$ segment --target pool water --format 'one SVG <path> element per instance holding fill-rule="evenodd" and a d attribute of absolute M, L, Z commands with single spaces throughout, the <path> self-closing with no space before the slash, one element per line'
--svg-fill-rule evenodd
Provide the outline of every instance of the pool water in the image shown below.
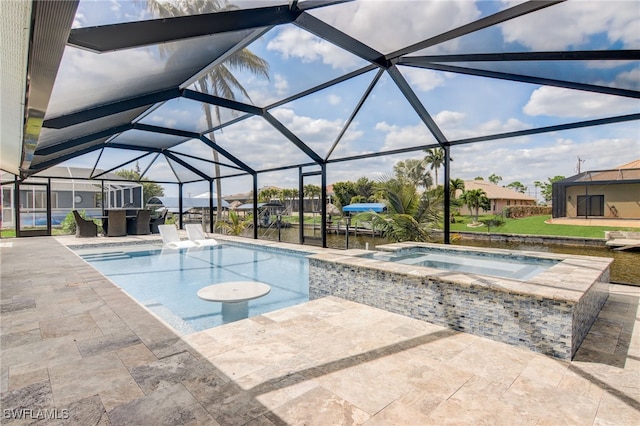
<path fill-rule="evenodd" d="M 270 294 L 248 302 L 248 313 L 249 317 L 308 301 L 308 261 L 303 253 L 283 252 L 221 244 L 216 246 L 182 249 L 132 248 L 77 250 L 78 254 L 95 268 L 135 299 L 170 325 L 181 335 L 192 333 L 223 324 L 221 303 L 204 301 L 197 297 L 198 290 L 209 285 L 231 281 L 261 281 L 271 286 Z"/>
<path fill-rule="evenodd" d="M 526 281 L 555 265 L 557 261 L 544 259 L 520 257 L 512 258 L 504 256 L 466 253 L 455 251 L 439 250 L 417 248 L 396 253 L 380 252 L 373 255 L 375 259 L 452 271 L 457 271 Z"/>

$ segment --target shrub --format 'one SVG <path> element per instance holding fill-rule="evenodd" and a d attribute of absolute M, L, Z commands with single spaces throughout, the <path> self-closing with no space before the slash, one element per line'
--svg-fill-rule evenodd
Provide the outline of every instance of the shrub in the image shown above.
<path fill-rule="evenodd" d="M 503 226 L 505 223 L 504 219 L 500 216 L 496 216 L 493 218 L 489 219 L 485 219 L 481 221 L 488 228 L 488 232 L 490 232 L 491 228 L 497 228 Z"/>
<path fill-rule="evenodd" d="M 522 218 L 532 216 L 547 215 L 551 214 L 552 210 L 551 206 L 534 206 L 530 205 L 528 206 L 522 205 L 524 206 L 512 206 L 504 208 L 503 213 L 504 216 L 510 218 Z"/>
<path fill-rule="evenodd" d="M 73 212 L 69 212 L 61 223 L 61 227 L 64 234 L 75 234 L 76 230 L 76 222 L 74 217 Z M 88 220 L 93 220 L 89 217 L 88 217 L 85 210 L 79 211 L 81 217 Z M 97 223 L 99 232 L 102 232 L 101 224 Z"/>

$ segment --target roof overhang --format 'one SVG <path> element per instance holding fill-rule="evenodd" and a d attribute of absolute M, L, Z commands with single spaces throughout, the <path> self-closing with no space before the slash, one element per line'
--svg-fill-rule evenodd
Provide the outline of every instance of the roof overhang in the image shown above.
<path fill-rule="evenodd" d="M 15 175 L 19 175 L 19 165 L 21 160 L 26 86 L 26 77 L 29 43 L 31 27 L 31 2 L 5 2 L 0 10 L 0 19 L 3 23 L 0 29 L 0 37 L 2 41 L 2 49 L 0 49 L 0 60 L 2 76 L 0 83 L 0 90 L 2 94 L 2 99 L 0 119 L 0 168 Z"/>

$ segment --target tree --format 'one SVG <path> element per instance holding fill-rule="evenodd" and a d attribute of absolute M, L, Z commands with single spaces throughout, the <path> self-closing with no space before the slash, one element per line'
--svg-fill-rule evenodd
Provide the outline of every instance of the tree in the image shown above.
<path fill-rule="evenodd" d="M 527 186 L 523 185 L 521 182 L 517 181 L 515 181 L 505 186 L 508 188 L 510 188 L 521 193 L 525 193 L 527 190 Z"/>
<path fill-rule="evenodd" d="M 356 215 L 356 220 L 365 220 L 370 221 L 375 230 L 380 230 L 385 237 L 393 241 L 430 241 L 429 229 L 437 226 L 440 216 L 441 200 L 433 198 L 431 193 L 426 191 L 421 195 L 417 194 L 416 186 L 395 178 L 387 178 L 377 183 L 378 191 L 383 193 L 386 201 L 387 209 L 386 213 L 367 212 Z"/>
<path fill-rule="evenodd" d="M 482 176 L 478 176 L 473 179 L 475 180 L 484 181 L 484 178 Z"/>
<path fill-rule="evenodd" d="M 459 190 L 463 192 L 465 188 L 465 185 L 463 180 L 459 178 L 454 178 L 450 179 L 450 197 L 452 200 L 456 198 L 456 192 Z"/>
<path fill-rule="evenodd" d="M 374 195 L 375 191 L 375 181 L 371 180 L 366 177 L 361 177 L 355 182 L 354 187 L 355 193 L 366 201 L 371 201 Z"/>
<path fill-rule="evenodd" d="M 115 174 L 125 179 L 132 181 L 138 182 L 142 185 L 144 198 L 143 202 L 144 206 L 148 200 L 153 197 L 159 197 L 164 196 L 164 188 L 160 185 L 156 183 L 151 181 L 147 178 L 141 178 L 140 173 L 140 169 L 136 161 L 136 168 L 131 170 L 125 170 L 125 169 L 116 171 Z"/>
<path fill-rule="evenodd" d="M 444 164 L 445 160 L 445 150 L 442 148 L 426 149 L 425 151 L 426 155 L 423 161 L 428 165 L 430 165 L 430 169 L 434 171 L 435 177 L 435 185 L 438 186 L 438 169 Z M 451 157 L 448 161 L 454 161 Z"/>
<path fill-rule="evenodd" d="M 257 76 L 269 79 L 269 65 L 266 60 L 259 57 L 246 48 L 244 48 L 230 56 L 225 63 L 219 64 L 198 80 L 196 84 L 201 92 L 236 101 L 236 90 L 251 101 L 249 94 L 239 81 L 233 75 L 232 70 L 239 70 L 248 71 Z M 203 14 L 238 9 L 235 5 L 229 3 L 225 0 L 176 0 L 172 2 L 165 2 L 154 0 L 148 0 L 148 8 L 152 14 L 165 18 Z M 213 149 L 214 172 L 216 185 L 217 205 L 222 205 L 221 174 L 218 151 Z M 202 102 L 202 107 L 205 113 L 208 128 L 213 129 L 212 105 Z M 213 106 L 214 112 L 218 121 L 221 121 L 219 106 Z M 217 209 L 216 222 L 221 219 L 221 209 Z M 167 53 L 168 45 L 161 45 L 161 52 Z M 215 144 L 215 137 L 212 131 L 210 137 Z"/>
<path fill-rule="evenodd" d="M 252 217 L 250 216 L 242 220 L 236 211 L 230 210 L 229 213 L 229 222 L 224 221 L 220 221 L 216 223 L 216 228 L 226 231 L 229 235 L 240 236 L 252 221 Z"/>
<path fill-rule="evenodd" d="M 288 200 L 289 204 L 288 210 L 293 211 L 293 200 L 298 199 L 299 197 L 299 190 L 297 189 L 283 189 L 281 192 L 284 199 L 284 200 Z"/>
<path fill-rule="evenodd" d="M 503 178 L 502 177 L 495 174 L 491 174 L 488 178 L 489 181 L 495 185 L 498 185 L 499 182 L 503 180 Z"/>
<path fill-rule="evenodd" d="M 558 175 L 552 178 L 548 178 L 548 182 L 542 182 L 538 181 L 534 182 L 534 186 L 541 188 L 541 194 L 545 201 L 546 202 L 550 202 L 552 199 L 552 184 L 557 181 L 564 180 L 566 177 Z"/>
<path fill-rule="evenodd" d="M 278 195 L 279 191 L 281 191 L 277 188 L 273 187 L 264 187 L 259 190 L 258 195 L 258 201 L 261 202 L 269 202 Z"/>
<path fill-rule="evenodd" d="M 433 180 L 430 173 L 425 169 L 425 160 L 408 159 L 407 160 L 398 162 L 394 166 L 394 174 L 397 179 L 401 180 L 419 187 L 428 188 L 433 185 Z"/>
<path fill-rule="evenodd" d="M 309 197 L 312 201 L 312 208 L 314 211 L 318 211 L 319 209 L 317 205 L 315 205 L 314 200 L 317 195 L 319 200 L 321 193 L 321 187 L 317 185 L 311 184 L 307 184 L 309 185 L 304 185 L 303 190 L 304 195 L 305 197 Z"/>
<path fill-rule="evenodd" d="M 352 198 L 357 195 L 355 188 L 355 184 L 349 180 L 345 182 L 337 182 L 333 184 L 333 189 L 335 196 L 335 205 L 339 208 L 349 205 Z"/>
<path fill-rule="evenodd" d="M 475 189 L 471 190 L 468 190 L 463 193 L 460 199 L 468 206 L 470 210 L 475 211 L 475 216 L 473 221 L 474 225 L 478 223 L 479 213 L 479 209 L 482 208 L 487 211 L 490 207 L 490 201 L 487 197 L 486 193 L 481 189 Z"/>
<path fill-rule="evenodd" d="M 451 178 L 450 181 L 450 206 L 456 209 L 462 206 L 462 202 L 456 198 L 456 193 L 459 191 L 463 193 L 465 189 L 465 185 L 463 180 L 459 178 Z M 455 220 L 454 216 L 457 212 L 452 211 L 449 219 L 453 224 Z"/>

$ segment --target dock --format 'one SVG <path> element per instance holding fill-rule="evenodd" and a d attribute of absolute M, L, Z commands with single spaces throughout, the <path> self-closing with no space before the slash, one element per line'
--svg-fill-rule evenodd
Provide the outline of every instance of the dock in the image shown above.
<path fill-rule="evenodd" d="M 616 251 L 636 250 L 640 249 L 640 232 L 615 231 L 605 232 L 606 245 Z"/>
<path fill-rule="evenodd" d="M 327 225 L 327 233 L 336 234 L 346 234 L 347 230 L 350 235 L 354 235 L 381 236 L 381 232 L 370 228 L 360 227 L 355 227 L 351 226 L 347 228 L 345 225 Z"/>

